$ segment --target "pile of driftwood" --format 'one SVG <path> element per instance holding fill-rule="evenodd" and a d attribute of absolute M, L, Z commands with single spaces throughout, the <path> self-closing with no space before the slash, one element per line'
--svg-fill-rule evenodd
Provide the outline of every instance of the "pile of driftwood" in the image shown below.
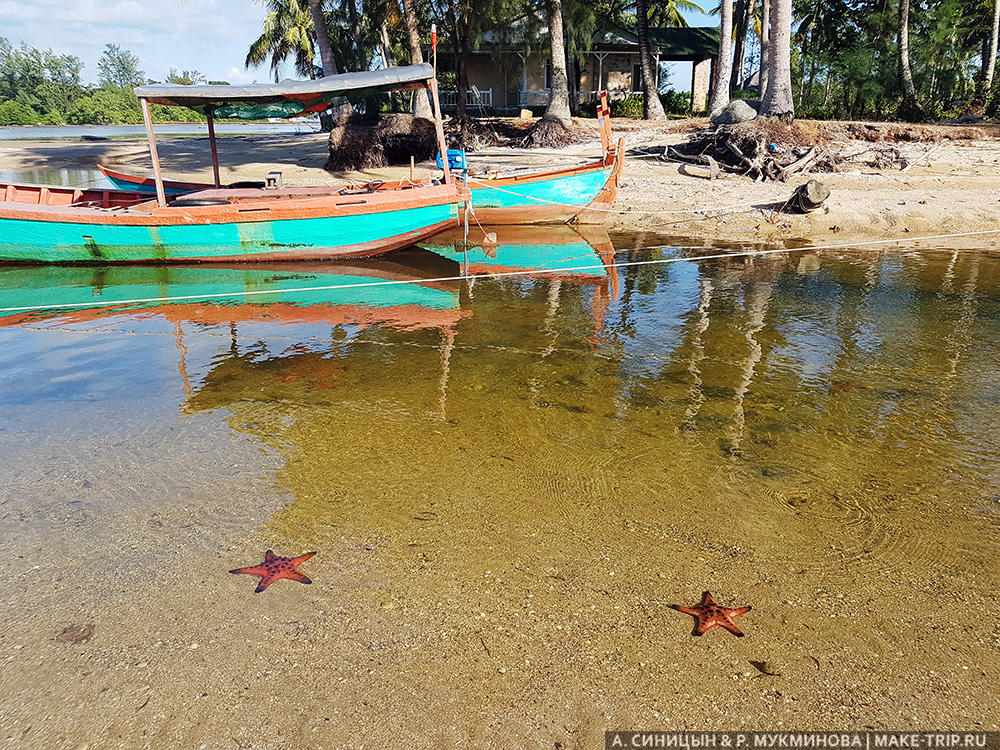
<path fill-rule="evenodd" d="M 916 156 L 903 154 L 899 147 L 890 142 L 876 142 L 849 153 L 823 137 L 818 137 L 804 128 L 791 127 L 778 122 L 755 120 L 731 125 L 721 125 L 712 130 L 694 132 L 686 143 L 664 149 L 658 156 L 666 161 L 683 163 L 685 173 L 712 179 L 728 174 L 743 175 L 759 181 L 785 181 L 795 174 L 807 172 L 836 172 L 846 165 L 863 165 L 877 170 L 898 169 L 904 173 L 917 163 L 925 162 L 941 143 Z"/>
<path fill-rule="evenodd" d="M 771 128 L 758 127 L 754 122 L 723 125 L 713 130 L 695 133 L 685 144 L 665 147 L 664 157 L 669 160 L 707 168 L 709 178 L 714 179 L 725 173 L 739 174 L 760 181 L 784 181 L 797 173 L 809 171 L 834 171 L 838 159 L 827 150 L 815 145 L 801 145 L 787 138 L 776 137 Z"/>

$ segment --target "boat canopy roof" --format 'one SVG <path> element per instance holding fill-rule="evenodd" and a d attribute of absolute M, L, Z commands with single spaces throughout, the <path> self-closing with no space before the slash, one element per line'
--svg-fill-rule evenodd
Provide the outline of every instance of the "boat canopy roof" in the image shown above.
<path fill-rule="evenodd" d="M 169 106 L 184 106 L 214 117 L 249 119 L 260 119 L 274 117 L 293 117 L 326 109 L 334 98 L 351 94 L 367 95 L 392 91 L 427 87 L 434 74 L 433 68 L 428 62 L 417 65 L 335 75 L 304 81 L 288 80 L 275 84 L 221 85 L 149 85 L 135 88 L 136 95 L 153 103 Z"/>

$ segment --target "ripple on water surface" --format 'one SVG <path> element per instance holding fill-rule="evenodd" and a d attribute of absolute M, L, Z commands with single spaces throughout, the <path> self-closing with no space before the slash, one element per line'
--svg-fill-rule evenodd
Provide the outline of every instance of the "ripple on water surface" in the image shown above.
<path fill-rule="evenodd" d="M 582 601 L 618 587 L 646 603 L 721 586 L 730 592 L 770 586 L 807 600 L 841 597 L 863 609 L 877 596 L 882 578 L 915 592 L 981 592 L 996 575 L 1000 452 L 1000 259 L 982 250 L 779 255 L 551 272 L 553 256 L 580 264 L 582 242 L 596 263 L 682 256 L 678 249 L 614 251 L 609 240 L 567 235 L 507 242 L 503 229 L 496 258 L 458 251 L 449 241 L 367 262 L 270 268 L 0 269 L 0 307 L 94 302 L 98 305 L 0 316 L 1 455 L 8 491 L 46 499 L 32 518 L 31 544 L 59 536 L 65 556 L 122 529 L 91 522 L 86 542 L 63 527 L 84 522 L 181 512 L 200 519 L 197 533 L 173 535 L 153 552 L 157 566 L 215 545 L 213 571 L 246 563 L 225 552 L 274 545 L 288 553 L 320 550 L 312 569 L 335 557 L 338 580 L 352 596 L 386 596 L 389 589 L 485 610 L 499 601 L 528 618 L 557 593 L 521 601 L 494 577 L 537 577 Z M 449 282 L 466 261 L 482 274 L 493 264 L 525 275 Z M 28 545 L 21 510 L 0 519 L 5 538 Z M 359 280 L 410 279 L 410 285 L 305 291 Z M 873 654 L 899 634 L 888 627 L 862 635 Z M 83 482 L 101 484 L 100 497 L 72 507 Z M 381 581 L 350 588 L 354 563 Z M 625 571 L 612 587 L 606 568 Z"/>

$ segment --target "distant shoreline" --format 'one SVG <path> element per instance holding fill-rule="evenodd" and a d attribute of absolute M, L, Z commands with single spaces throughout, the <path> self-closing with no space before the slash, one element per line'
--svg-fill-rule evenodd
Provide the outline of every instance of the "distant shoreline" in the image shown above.
<path fill-rule="evenodd" d="M 92 136 L 84 140 L 135 138 L 145 138 L 145 129 L 143 124 L 120 124 L 96 125 L 0 125 L 0 141 L 66 141 Z M 232 135 L 303 134 L 319 130 L 319 121 L 271 123 L 266 121 L 236 122 L 223 122 L 216 124 L 216 132 L 218 136 Z M 204 121 L 172 122 L 153 123 L 158 134 L 165 137 L 190 135 L 207 136 L 207 125 Z"/>

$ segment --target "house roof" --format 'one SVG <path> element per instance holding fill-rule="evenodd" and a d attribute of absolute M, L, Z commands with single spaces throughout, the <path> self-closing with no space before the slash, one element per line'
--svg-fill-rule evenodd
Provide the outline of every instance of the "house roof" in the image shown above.
<path fill-rule="evenodd" d="M 265 117 L 290 117 L 325 109 L 333 98 L 349 93 L 368 94 L 394 90 L 425 87 L 434 75 L 433 67 L 426 62 L 418 65 L 342 74 L 305 81 L 284 81 L 278 84 L 220 85 L 152 85 L 136 87 L 135 94 L 151 102 L 169 106 L 184 106 L 206 113 L 210 110 L 215 116 L 254 119 Z"/>
<path fill-rule="evenodd" d="M 649 28 L 648 32 L 651 49 L 659 51 L 661 59 L 674 60 L 697 60 L 714 57 L 718 54 L 719 42 L 719 29 L 715 27 L 669 27 L 667 28 Z M 597 51 L 635 51 L 638 46 L 638 38 L 633 32 L 623 29 L 597 31 L 593 38 L 593 48 Z"/>

